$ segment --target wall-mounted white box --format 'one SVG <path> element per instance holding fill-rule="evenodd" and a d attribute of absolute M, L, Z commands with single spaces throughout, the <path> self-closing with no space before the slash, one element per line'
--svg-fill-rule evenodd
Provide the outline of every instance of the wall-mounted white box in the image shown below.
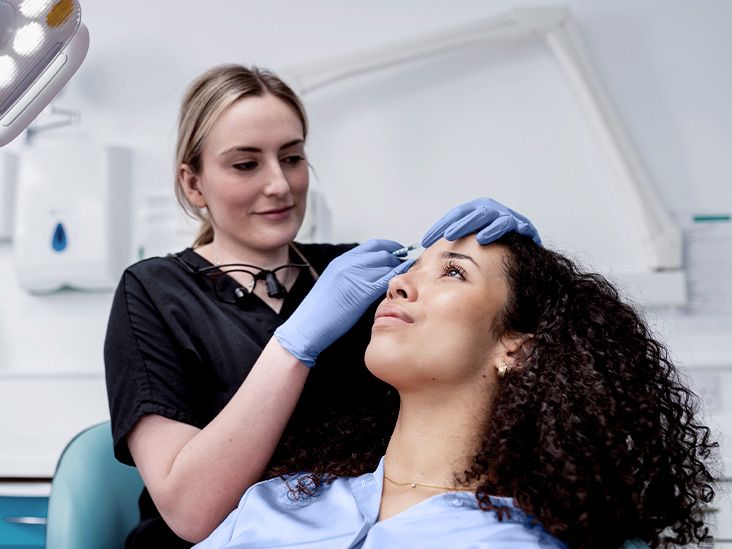
<path fill-rule="evenodd" d="M 65 287 L 90 290 L 113 289 L 118 282 L 121 273 L 130 260 L 131 153 L 126 148 L 85 143 L 53 144 L 35 144 L 22 153 L 18 178 L 16 220 L 14 240 L 14 258 L 18 281 L 23 288 L 32 292 L 49 292 Z"/>

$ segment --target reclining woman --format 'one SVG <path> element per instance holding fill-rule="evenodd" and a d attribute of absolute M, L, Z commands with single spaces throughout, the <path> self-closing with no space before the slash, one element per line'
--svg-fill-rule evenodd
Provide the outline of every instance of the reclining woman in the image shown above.
<path fill-rule="evenodd" d="M 702 541 L 708 535 L 699 511 L 714 497 L 709 462 L 716 445 L 695 418 L 695 397 L 682 383 L 663 346 L 654 339 L 640 317 L 602 276 L 580 272 L 571 261 L 516 234 L 508 234 L 493 244 L 481 246 L 473 235 L 452 242 L 442 239 L 425 251 L 409 270 L 390 279 L 386 297 L 377 309 L 365 361 L 370 372 L 398 390 L 400 406 L 385 456 L 338 452 L 353 437 L 369 437 L 374 428 L 354 417 L 352 433 L 334 432 L 330 448 L 303 447 L 297 462 L 310 464 L 309 472 L 291 475 L 286 466 L 270 473 L 284 475 L 250 487 L 237 508 L 199 547 L 529 547 L 556 546 L 617 548 L 633 538 L 654 546 L 669 542 L 682 545 Z"/>

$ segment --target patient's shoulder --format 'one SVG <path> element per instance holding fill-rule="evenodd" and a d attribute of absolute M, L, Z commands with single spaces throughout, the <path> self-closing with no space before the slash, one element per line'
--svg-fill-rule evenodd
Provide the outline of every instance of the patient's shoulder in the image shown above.
<path fill-rule="evenodd" d="M 319 482 L 309 473 L 297 473 L 262 481 L 252 486 L 243 497 L 241 501 L 259 499 L 268 502 L 268 504 L 282 508 L 290 508 L 305 507 L 322 500 L 333 490 L 340 491 L 348 488 L 348 480 L 344 478 L 337 478 L 331 482 Z"/>

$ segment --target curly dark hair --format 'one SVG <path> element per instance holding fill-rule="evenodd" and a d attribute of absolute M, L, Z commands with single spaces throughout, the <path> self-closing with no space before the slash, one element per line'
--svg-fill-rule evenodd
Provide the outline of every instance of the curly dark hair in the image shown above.
<path fill-rule="evenodd" d="M 497 242 L 507 249 L 505 269 L 510 295 L 494 330 L 499 334 L 532 334 L 516 354 L 514 367 L 500 380 L 480 446 L 469 469 L 455 476 L 459 484 L 477 483 L 476 496 L 482 509 L 495 511 L 500 519 L 511 513 L 488 496 L 508 496 L 548 532 L 573 547 L 619 547 L 628 539 L 638 538 L 654 546 L 708 541 L 708 531 L 702 519 L 703 506 L 714 498 L 712 466 L 718 444 L 711 440 L 709 429 L 697 422 L 698 399 L 683 383 L 664 346 L 655 339 L 639 313 L 621 300 L 617 291 L 602 275 L 581 272 L 572 261 L 517 234 L 506 235 Z M 392 427 L 397 414 L 393 404 L 379 409 L 380 421 L 366 405 L 351 413 L 330 433 L 322 432 L 318 448 L 299 438 L 299 461 L 283 464 L 280 472 L 302 470 L 304 461 L 312 472 L 293 490 L 305 494 L 337 475 L 356 476 L 371 470 L 385 448 L 384 431 Z"/>

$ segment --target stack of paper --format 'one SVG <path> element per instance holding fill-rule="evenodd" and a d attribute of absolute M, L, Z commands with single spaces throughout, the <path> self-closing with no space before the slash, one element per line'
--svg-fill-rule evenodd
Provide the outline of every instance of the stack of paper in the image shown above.
<path fill-rule="evenodd" d="M 721 314 L 732 315 L 732 220 L 730 215 L 696 215 L 684 228 L 684 243 L 685 267 L 687 274 L 689 304 L 688 311 L 695 314 Z"/>

